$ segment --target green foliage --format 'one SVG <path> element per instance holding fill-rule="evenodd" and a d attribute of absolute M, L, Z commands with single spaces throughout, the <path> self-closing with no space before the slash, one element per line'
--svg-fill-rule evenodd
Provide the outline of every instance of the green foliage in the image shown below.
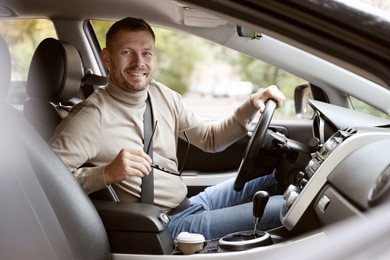
<path fill-rule="evenodd" d="M 286 96 L 289 100 L 293 98 L 293 94 L 294 87 L 300 84 L 305 82 L 305 81 L 272 65 L 263 62 L 252 58 L 243 54 L 239 54 L 239 58 L 238 62 L 240 69 L 240 73 L 243 80 L 250 81 L 255 85 L 259 87 L 265 87 L 274 84 L 278 86 Z"/>
<path fill-rule="evenodd" d="M 248 56 L 211 42 L 181 33 L 162 29 L 155 29 L 156 35 L 156 49 L 158 50 L 159 64 L 159 71 L 156 76 L 157 80 L 162 82 L 173 89 L 182 94 L 189 90 L 190 76 L 194 71 L 196 64 L 206 64 L 211 59 L 216 65 L 218 62 L 227 63 L 233 67 L 235 72 L 240 75 L 242 81 L 249 81 L 258 87 L 266 87 L 273 84 L 277 84 L 289 99 L 293 99 L 293 87 L 305 81 L 292 75 L 273 66 L 254 59 Z"/>
<path fill-rule="evenodd" d="M 57 38 L 52 22 L 44 19 L 29 19 L 25 20 L 0 20 L 0 34 L 6 40 L 10 50 L 12 58 L 13 74 L 12 76 L 14 80 L 26 80 L 28 70 L 32 56 L 37 45 L 44 39 L 48 37 Z"/>
<path fill-rule="evenodd" d="M 369 114 L 371 114 L 371 115 L 383 118 L 390 119 L 390 116 L 369 105 L 358 99 L 352 96 L 349 96 L 349 98 L 352 104 L 354 110 Z"/>
<path fill-rule="evenodd" d="M 155 76 L 156 80 L 161 82 L 178 92 L 182 94 L 186 92 L 189 88 L 189 78 L 194 69 L 196 63 L 201 61 L 204 57 L 206 52 L 201 40 L 194 37 L 190 37 L 183 34 L 163 29 L 154 28 L 156 36 L 156 48 L 158 56 L 158 71 Z"/>
<path fill-rule="evenodd" d="M 91 22 L 97 38 L 99 43 L 100 43 L 100 46 L 102 49 L 106 47 L 105 41 L 105 37 L 106 33 L 114 22 L 108 21 L 92 20 Z"/>

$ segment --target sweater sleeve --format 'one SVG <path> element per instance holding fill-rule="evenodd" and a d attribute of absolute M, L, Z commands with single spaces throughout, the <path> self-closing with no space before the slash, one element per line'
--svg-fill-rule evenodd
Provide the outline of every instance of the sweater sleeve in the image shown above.
<path fill-rule="evenodd" d="M 190 139 L 190 143 L 207 152 L 218 152 L 223 150 L 236 141 L 247 134 L 251 122 L 257 110 L 249 102 L 247 98 L 240 106 L 235 109 L 234 113 L 221 120 L 215 121 L 208 121 L 198 116 L 190 109 L 183 105 L 180 116 L 180 127 L 179 132 L 186 132 Z"/>
<path fill-rule="evenodd" d="M 101 140 L 101 124 L 100 119 L 101 117 L 98 109 L 92 104 L 84 103 L 76 106 L 71 112 L 60 124 L 57 128 L 53 136 L 49 142 L 52 148 L 63 162 L 74 175 L 87 193 L 90 193 L 107 186 L 104 177 L 104 165 L 86 166 L 89 160 L 95 157 L 99 147 L 99 140 Z"/>

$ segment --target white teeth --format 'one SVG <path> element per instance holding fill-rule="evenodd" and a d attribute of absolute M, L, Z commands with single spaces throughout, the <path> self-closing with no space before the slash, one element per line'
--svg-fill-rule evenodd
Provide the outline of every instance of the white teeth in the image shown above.
<path fill-rule="evenodd" d="M 142 73 L 130 72 L 126 72 L 126 73 L 131 75 L 132 76 L 137 76 L 138 77 L 146 75 L 146 73 Z"/>

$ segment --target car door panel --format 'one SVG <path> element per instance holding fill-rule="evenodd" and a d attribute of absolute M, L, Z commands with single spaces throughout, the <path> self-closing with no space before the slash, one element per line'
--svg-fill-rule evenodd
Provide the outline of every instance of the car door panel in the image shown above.
<path fill-rule="evenodd" d="M 190 146 L 183 170 L 183 181 L 187 184 L 189 191 L 189 196 L 196 194 L 204 189 L 205 187 L 210 186 L 231 178 L 235 177 L 249 141 L 251 132 L 249 134 L 234 143 L 223 151 L 215 153 L 207 153 L 192 145 Z M 281 133 L 290 138 L 303 143 L 308 143 L 312 136 L 312 124 L 310 120 L 273 120 L 269 128 L 273 130 Z M 183 158 L 187 148 L 187 143 L 180 138 L 178 148 L 179 167 L 181 167 L 183 162 Z"/>

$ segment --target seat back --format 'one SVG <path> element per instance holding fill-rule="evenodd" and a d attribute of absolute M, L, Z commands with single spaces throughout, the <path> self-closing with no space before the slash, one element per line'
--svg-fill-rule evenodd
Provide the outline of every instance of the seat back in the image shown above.
<path fill-rule="evenodd" d="M 81 58 L 76 48 L 69 43 L 51 38 L 46 38 L 38 46 L 33 56 L 30 66 L 27 79 L 26 89 L 28 97 L 24 105 L 23 112 L 25 116 L 46 141 L 52 136 L 56 127 L 62 119 L 67 114 L 65 108 L 78 102 L 75 97 L 77 96 L 84 76 L 84 71 Z M 77 101 L 72 102 L 72 99 Z"/>
<path fill-rule="evenodd" d="M 2 124 L 0 131 L 0 181 L 3 185 L 0 191 L 0 259 L 110 259 L 110 248 L 106 232 L 102 222 L 94 206 L 73 176 L 42 138 L 20 112 L 9 105 L 5 102 L 5 96 L 9 87 L 11 66 L 8 49 L 0 36 L 0 95 L 0 120 Z"/>
<path fill-rule="evenodd" d="M 105 228 L 94 206 L 77 181 L 48 145 L 25 118 L 16 110 L 4 104 L 0 104 L 0 120 L 8 123 L 0 128 L 0 165 L 1 171 L 0 180 L 3 185 L 0 191 L 0 248 L 0 259 L 110 259 L 110 246 Z"/>
<path fill-rule="evenodd" d="M 46 141 L 51 138 L 57 126 L 68 113 L 72 106 L 81 101 L 77 96 L 81 87 L 86 87 L 90 92 L 96 86 L 107 84 L 107 77 L 95 75 L 88 69 L 85 76 L 81 58 L 76 48 L 69 43 L 51 38 L 47 38 L 40 43 L 34 53 L 29 69 L 26 87 L 28 97 L 24 104 L 23 111 L 24 115 L 37 131 Z M 109 189 L 103 189 L 94 193 L 91 197 L 93 199 L 118 201 L 116 194 L 110 186 Z"/>

